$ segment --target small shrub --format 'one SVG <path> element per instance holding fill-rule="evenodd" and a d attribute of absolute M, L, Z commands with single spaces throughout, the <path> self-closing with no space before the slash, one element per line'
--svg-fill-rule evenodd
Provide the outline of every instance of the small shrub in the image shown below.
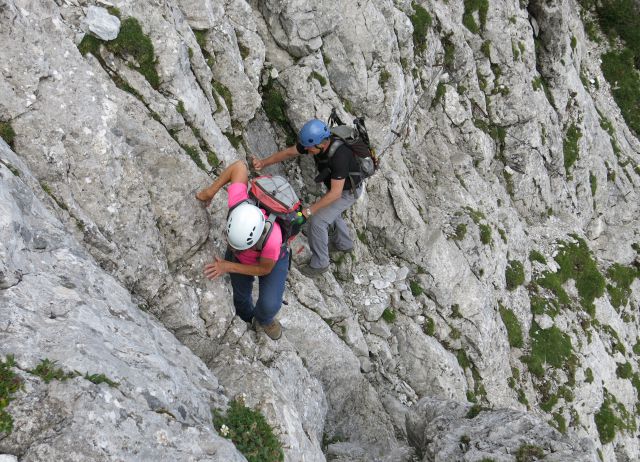
<path fill-rule="evenodd" d="M 128 18 L 121 22 L 120 31 L 116 39 L 107 43 L 107 47 L 113 52 L 122 56 L 131 56 L 136 61 L 137 65 L 136 69 L 146 78 L 153 88 L 157 89 L 160 84 L 160 79 L 156 70 L 156 60 L 153 45 L 149 37 L 145 35 L 138 21 L 134 18 Z"/>
<path fill-rule="evenodd" d="M 636 425 L 634 416 L 628 413 L 622 404 L 618 403 L 614 396 L 605 389 L 603 402 L 598 412 L 595 414 L 594 419 L 599 435 L 600 443 L 605 444 L 612 442 L 615 437 L 616 432 L 624 430 L 635 431 Z"/>
<path fill-rule="evenodd" d="M 13 399 L 11 396 L 23 388 L 22 380 L 11 370 L 15 365 L 15 361 L 13 355 L 7 355 L 4 361 L 0 360 L 0 433 L 9 434 L 13 428 L 13 418 L 5 409 Z"/>
<path fill-rule="evenodd" d="M 231 113 L 233 109 L 233 98 L 230 90 L 225 85 L 221 83 L 216 81 L 211 81 L 212 87 L 215 92 L 222 97 L 229 112 Z"/>
<path fill-rule="evenodd" d="M 415 50 L 418 54 L 425 50 L 427 45 L 426 36 L 429 29 L 432 23 L 432 17 L 422 6 L 415 2 L 412 2 L 412 7 L 414 12 L 409 18 L 413 26 L 413 41 Z"/>
<path fill-rule="evenodd" d="M 430 336 L 434 336 L 435 332 L 435 322 L 432 317 L 427 317 L 423 325 L 423 330 L 426 335 Z"/>
<path fill-rule="evenodd" d="M 527 357 L 523 357 L 523 362 L 527 363 L 529 369 L 532 374 L 539 378 L 543 378 L 545 370 L 544 365 L 548 364 L 556 368 L 560 368 L 565 367 L 573 355 L 573 348 L 569 337 L 554 325 L 548 329 L 543 329 L 535 322 L 533 322 L 530 330 L 531 344 L 531 352 Z"/>
<path fill-rule="evenodd" d="M 524 444 L 519 447 L 515 454 L 516 462 L 533 462 L 541 459 L 545 457 L 544 451 L 541 447 L 533 445 L 528 444 Z"/>
<path fill-rule="evenodd" d="M 455 234 L 452 239 L 459 241 L 463 240 L 466 235 L 467 229 L 467 228 L 466 224 L 462 223 L 461 223 L 456 226 Z"/>
<path fill-rule="evenodd" d="M 491 42 L 490 40 L 487 40 L 483 42 L 481 46 L 481 51 L 486 58 L 490 58 Z"/>
<path fill-rule="evenodd" d="M 461 368 L 463 369 L 467 369 L 471 367 L 471 363 L 466 354 L 463 350 L 457 350 L 456 353 L 456 357 Z M 474 402 L 475 401 L 469 400 L 470 401 Z"/>
<path fill-rule="evenodd" d="M 111 387 L 113 388 L 119 386 L 119 383 L 111 380 L 103 374 L 90 374 L 87 372 L 84 376 L 85 379 L 95 384 L 99 384 L 104 383 L 108 384 L 110 388 Z"/>
<path fill-rule="evenodd" d="M 525 277 L 523 264 L 516 260 L 510 260 L 505 272 L 506 286 L 508 290 L 512 291 L 524 283 Z"/>
<path fill-rule="evenodd" d="M 28 372 L 39 377 L 43 379 L 45 383 L 49 383 L 53 380 L 63 381 L 77 376 L 77 374 L 72 372 L 65 372 L 62 368 L 56 367 L 56 361 L 51 361 L 48 359 L 44 359 L 33 369 Z"/>
<path fill-rule="evenodd" d="M 480 239 L 483 244 L 486 245 L 490 244 L 492 241 L 491 232 L 491 228 L 489 225 L 485 224 L 480 224 L 479 227 L 480 235 Z"/>
<path fill-rule="evenodd" d="M 202 161 L 197 147 L 188 145 L 186 146 L 182 146 L 185 151 L 197 166 L 204 171 L 208 171 L 207 170 Z"/>
<path fill-rule="evenodd" d="M 607 289 L 609 293 L 611 302 L 616 309 L 627 305 L 631 292 L 631 286 L 635 279 L 640 277 L 640 271 L 634 267 L 626 267 L 615 262 L 608 270 L 607 273 L 608 278 L 612 281 L 612 284 L 607 284 Z"/>
<path fill-rule="evenodd" d="M 414 280 L 409 282 L 411 292 L 414 297 L 416 297 L 424 293 L 423 289 L 417 281 Z"/>
<path fill-rule="evenodd" d="M 310 77 L 316 80 L 320 83 L 321 86 L 325 86 L 327 83 L 327 79 L 322 75 L 316 71 L 312 71 L 314 72 L 311 72 Z"/>
<path fill-rule="evenodd" d="M 579 140 L 582 136 L 581 130 L 574 124 L 571 124 L 567 130 L 563 144 L 563 149 L 565 172 L 569 175 L 571 167 L 574 165 L 579 156 L 579 148 L 578 144 Z"/>
<path fill-rule="evenodd" d="M 212 411 L 214 415 L 213 422 L 216 431 L 231 440 L 239 451 L 246 457 L 249 462 L 262 462 L 266 461 L 281 462 L 285 459 L 281 444 L 274 434 L 272 429 L 264 417 L 259 411 L 250 409 L 234 399 L 225 415 L 216 410 Z"/>
<path fill-rule="evenodd" d="M 553 417 L 552 424 L 558 431 L 564 434 L 566 434 L 567 430 L 567 427 L 566 420 L 562 414 L 558 413 L 555 413 L 551 416 Z"/>
<path fill-rule="evenodd" d="M 485 28 L 488 9 L 488 0 L 464 0 L 465 10 L 463 16 L 463 23 L 467 29 L 474 33 L 478 33 Z M 476 21 L 474 15 L 477 11 L 480 23 L 479 27 Z"/>
<path fill-rule="evenodd" d="M 224 132 L 224 134 L 235 149 L 239 148 L 242 142 L 242 136 L 235 135 L 233 132 Z"/>
<path fill-rule="evenodd" d="M 382 319 L 386 322 L 390 324 L 394 323 L 394 320 L 395 322 L 397 316 L 395 311 L 393 309 L 385 308 L 385 309 L 382 314 Z"/>
<path fill-rule="evenodd" d="M 523 339 L 522 330 L 519 322 L 517 317 L 512 310 L 509 309 L 500 305 L 499 307 L 499 311 L 507 332 L 510 346 L 512 347 L 521 348 L 523 347 Z"/>
<path fill-rule="evenodd" d="M 546 265 L 547 262 L 546 259 L 542 253 L 536 250 L 532 250 L 529 254 L 529 260 L 532 262 L 538 262 Z"/>
<path fill-rule="evenodd" d="M 286 144 L 289 145 L 294 145 L 297 139 L 296 133 L 293 129 L 286 114 L 286 105 L 284 97 L 280 91 L 276 86 L 274 81 L 270 79 L 268 83 L 263 89 L 263 97 L 262 106 L 269 120 L 279 126 L 285 133 L 287 137 Z"/>
<path fill-rule="evenodd" d="M 623 363 L 618 363 L 616 369 L 616 375 L 620 378 L 627 379 L 631 379 L 633 376 L 633 370 L 631 364 L 627 362 Z"/>
<path fill-rule="evenodd" d="M 385 87 L 387 82 L 389 81 L 391 77 L 391 73 L 385 69 L 382 69 L 379 76 L 379 84 L 381 87 Z"/>
<path fill-rule="evenodd" d="M 442 100 L 446 93 L 446 87 L 445 83 L 441 82 L 439 82 L 437 86 L 434 98 L 431 104 L 431 108 L 433 108 L 439 104 Z"/>
<path fill-rule="evenodd" d="M 16 134 L 10 122 L 4 122 L 0 121 L 0 137 L 14 150 L 14 143 Z"/>

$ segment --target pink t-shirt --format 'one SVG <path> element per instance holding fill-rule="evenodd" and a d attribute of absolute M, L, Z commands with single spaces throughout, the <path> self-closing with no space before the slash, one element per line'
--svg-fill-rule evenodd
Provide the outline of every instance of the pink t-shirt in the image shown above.
<path fill-rule="evenodd" d="M 239 263 L 254 265 L 259 263 L 259 258 L 265 258 L 277 261 L 279 259 L 282 243 L 282 233 L 278 223 L 274 223 L 274 227 L 263 247 L 262 251 L 258 251 L 250 249 L 242 251 L 236 251 L 234 254 Z M 228 206 L 231 207 L 249 198 L 246 184 L 242 183 L 231 183 L 227 189 L 228 195 Z M 261 209 L 266 219 L 268 215 L 265 210 Z"/>

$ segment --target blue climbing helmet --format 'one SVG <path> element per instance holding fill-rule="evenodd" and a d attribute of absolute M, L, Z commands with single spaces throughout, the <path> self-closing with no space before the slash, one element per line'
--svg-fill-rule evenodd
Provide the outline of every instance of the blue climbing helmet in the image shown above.
<path fill-rule="evenodd" d="M 313 119 L 304 124 L 304 125 L 300 131 L 298 137 L 299 143 L 306 148 L 318 145 L 324 140 L 330 137 L 331 134 L 328 125 L 319 119 Z"/>

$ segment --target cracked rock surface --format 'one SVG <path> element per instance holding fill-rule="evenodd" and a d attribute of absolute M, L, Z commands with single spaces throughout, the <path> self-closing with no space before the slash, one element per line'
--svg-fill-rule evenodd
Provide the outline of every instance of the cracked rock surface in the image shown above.
<path fill-rule="evenodd" d="M 640 452 L 634 415 L 638 405 L 639 278 L 634 275 L 640 263 L 640 141 L 625 124 L 599 65 L 604 45 L 589 41 L 578 6 L 568 0 L 487 3 L 486 17 L 463 0 L 438 1 L 178 0 L 160 1 L 0 0 L 0 124 L 9 123 L 16 134 L 10 146 L 0 140 L 0 356 L 14 355 L 24 385 L 7 408 L 14 421 L 13 433 L 0 435 L 0 460 L 245 460 L 232 443 L 215 432 L 210 415 L 240 394 L 265 416 L 283 446 L 285 461 L 512 461 L 525 449 L 548 461 L 638 460 Z M 331 270 L 312 281 L 297 270 L 311 256 L 304 234 L 293 243 L 293 261 L 280 314 L 284 337 L 275 343 L 235 317 L 228 278 L 206 281 L 201 268 L 225 250 L 226 193 L 222 190 L 206 210 L 193 196 L 234 160 L 266 156 L 283 147 L 308 118 L 326 118 L 333 107 L 346 122 L 363 115 L 382 162 L 380 171 L 367 181 L 366 192 L 345 215 L 354 237 L 354 253 L 333 253 Z M 154 81 L 131 53 L 121 53 L 110 39 L 134 18 L 153 47 Z M 321 195 L 311 158 L 304 157 L 266 170 L 286 175 L 307 204 Z M 46 358 L 78 376 L 46 383 L 29 372 Z M 430 24 L 414 42 L 419 7 L 430 14 Z M 602 415 L 615 415 L 614 435 L 602 438 Z M 568 167 L 565 150 L 572 133 L 578 155 Z M 102 374 L 118 386 L 88 381 L 85 374 Z M 88 36 L 105 39 L 85 54 Z M 479 29 L 468 28 L 470 14 Z M 555 286 L 553 279 L 572 273 Z"/>

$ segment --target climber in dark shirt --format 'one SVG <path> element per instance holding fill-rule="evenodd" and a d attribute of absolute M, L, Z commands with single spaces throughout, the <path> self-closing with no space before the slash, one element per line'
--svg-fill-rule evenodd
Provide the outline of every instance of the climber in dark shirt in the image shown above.
<path fill-rule="evenodd" d="M 312 155 L 318 171 L 317 182 L 323 182 L 328 191 L 314 203 L 303 209 L 303 213 L 309 222 L 308 240 L 312 256 L 310 263 L 300 269 L 303 274 L 313 277 L 327 271 L 329 267 L 329 226 L 334 226 L 335 231 L 332 236 L 332 245 L 335 250 L 349 252 L 353 250 L 353 242 L 346 224 L 341 216 L 344 211 L 353 205 L 362 192 L 362 183 L 359 176 L 353 176 L 349 173 L 359 171 L 359 166 L 351 149 L 343 144 L 332 150 L 331 145 L 336 141 L 331 135 L 328 125 L 317 119 L 312 119 L 304 125 L 300 131 L 297 144 L 289 147 L 266 158 L 253 160 L 254 167 L 258 170 L 270 165 L 307 153 Z"/>

